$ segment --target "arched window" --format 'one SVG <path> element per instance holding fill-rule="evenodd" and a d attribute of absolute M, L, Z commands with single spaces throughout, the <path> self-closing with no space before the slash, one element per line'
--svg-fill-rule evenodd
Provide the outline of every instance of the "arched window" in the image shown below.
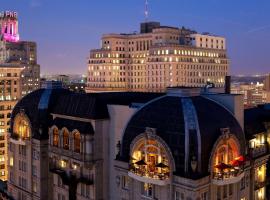
<path fill-rule="evenodd" d="M 59 132 L 57 128 L 54 128 L 53 131 L 53 146 L 58 147 L 59 145 Z"/>
<path fill-rule="evenodd" d="M 74 135 L 74 151 L 78 153 L 80 153 L 80 145 L 81 147 L 80 142 L 81 142 L 80 133 L 79 132 L 75 132 Z"/>
<path fill-rule="evenodd" d="M 20 114 L 16 116 L 14 124 L 14 134 L 18 134 L 16 135 L 22 139 L 28 139 L 30 137 L 30 133 L 31 129 L 30 127 L 29 120 L 26 118 L 27 117 L 21 114 Z"/>
<path fill-rule="evenodd" d="M 170 169 L 169 158 L 166 150 L 164 146 L 158 141 L 154 139 L 140 139 L 135 145 L 132 152 L 131 153 L 131 166 L 130 171 L 140 176 L 145 176 L 151 178 L 157 178 L 163 180 L 168 179 L 170 174 Z"/>
<path fill-rule="evenodd" d="M 65 128 L 63 131 L 63 148 L 67 150 L 69 149 L 69 134 L 67 130 Z"/>

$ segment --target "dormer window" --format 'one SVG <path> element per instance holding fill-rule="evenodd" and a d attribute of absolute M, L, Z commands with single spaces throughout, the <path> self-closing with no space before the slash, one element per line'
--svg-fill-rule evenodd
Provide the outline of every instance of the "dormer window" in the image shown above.
<path fill-rule="evenodd" d="M 69 150 L 69 134 L 67 130 L 65 128 L 63 131 L 63 148 L 67 150 Z"/>
<path fill-rule="evenodd" d="M 58 147 L 59 145 L 59 133 L 57 128 L 54 128 L 53 131 L 53 146 Z"/>
<path fill-rule="evenodd" d="M 81 140 L 80 133 L 79 132 L 75 132 L 74 135 L 74 150 L 76 153 L 80 153 L 80 148 L 81 144 L 80 146 Z"/>

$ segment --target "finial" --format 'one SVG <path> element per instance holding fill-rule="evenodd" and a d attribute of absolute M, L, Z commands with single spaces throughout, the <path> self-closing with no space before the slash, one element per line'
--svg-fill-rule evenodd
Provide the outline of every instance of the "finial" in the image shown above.
<path fill-rule="evenodd" d="M 145 22 L 147 22 L 149 17 L 148 3 L 148 0 L 145 0 Z"/>

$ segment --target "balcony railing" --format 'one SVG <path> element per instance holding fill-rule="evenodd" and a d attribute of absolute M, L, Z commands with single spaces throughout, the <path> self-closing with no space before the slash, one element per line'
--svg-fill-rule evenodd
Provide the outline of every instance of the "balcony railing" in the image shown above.
<path fill-rule="evenodd" d="M 266 186 L 266 181 L 261 182 L 257 181 L 255 183 L 255 190 L 257 190 Z"/>
<path fill-rule="evenodd" d="M 80 171 L 79 169 L 77 170 L 69 170 L 71 169 L 65 170 L 65 168 L 61 168 L 56 162 L 50 161 L 49 164 L 49 168 L 50 172 L 59 175 L 62 179 L 63 183 L 66 185 L 68 185 L 70 180 L 73 179 L 77 180 L 77 182 L 79 182 L 83 183 L 87 185 L 92 185 L 93 183 L 93 177 L 87 176 Z"/>
<path fill-rule="evenodd" d="M 79 161 L 81 161 L 87 164 L 89 164 L 93 162 L 94 161 L 93 154 L 79 153 L 75 152 L 71 149 L 67 150 L 62 148 L 63 147 L 57 147 L 50 145 L 49 148 L 50 152 L 61 155 L 75 159 Z"/>
<path fill-rule="evenodd" d="M 24 145 L 26 145 L 26 141 L 30 140 L 29 139 L 29 137 L 23 137 L 16 133 L 10 133 L 10 136 L 9 141 L 15 144 Z"/>
<path fill-rule="evenodd" d="M 266 144 L 262 144 L 262 145 L 257 146 L 253 148 L 250 148 L 250 153 L 251 157 L 255 158 L 263 155 L 267 153 L 267 146 Z"/>
<path fill-rule="evenodd" d="M 161 173 L 157 171 L 148 171 L 145 169 L 143 169 L 131 167 L 128 174 L 130 177 L 142 182 L 154 184 L 159 185 L 165 185 L 169 184 L 169 172 L 163 173 Z"/>
<path fill-rule="evenodd" d="M 236 169 L 238 170 L 233 169 L 235 170 L 230 170 L 225 172 L 219 171 L 221 172 L 214 172 L 213 175 L 213 180 L 212 178 L 213 184 L 218 185 L 220 186 L 225 185 L 236 183 L 240 181 L 244 176 L 245 174 L 243 169 Z"/>

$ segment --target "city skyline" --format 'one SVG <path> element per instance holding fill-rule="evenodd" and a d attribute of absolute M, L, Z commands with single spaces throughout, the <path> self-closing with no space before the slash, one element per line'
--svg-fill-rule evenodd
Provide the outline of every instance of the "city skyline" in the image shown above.
<path fill-rule="evenodd" d="M 116 2 L 102 1 L 95 1 L 79 3 L 73 3 L 60 0 L 56 2 L 49 0 L 44 1 L 34 0 L 23 2 L 16 0 L 2 3 L 2 10 L 10 10 L 19 12 L 19 21 L 20 35 L 22 40 L 32 40 L 37 42 L 38 46 L 38 56 L 42 74 L 69 73 L 81 73 L 86 74 L 87 68 L 87 59 L 90 49 L 99 48 L 100 46 L 99 42 L 100 36 L 104 33 L 114 33 L 139 31 L 139 23 L 144 21 L 144 1 L 126 1 L 120 0 Z M 228 45 L 228 54 L 231 60 L 230 71 L 232 75 L 245 74 L 262 74 L 269 73 L 269 62 L 266 58 L 269 47 L 270 41 L 266 36 L 270 33 L 269 15 L 266 11 L 270 7 L 270 3 L 264 0 L 259 5 L 250 0 L 243 3 L 243 1 L 237 2 L 230 1 L 222 2 L 211 0 L 204 1 L 204 4 L 199 4 L 194 1 L 188 1 L 178 2 L 175 0 L 171 0 L 164 2 L 158 0 L 154 2 L 150 0 L 150 15 L 149 20 L 154 21 L 159 21 L 163 24 L 168 24 L 174 26 L 183 26 L 203 32 L 209 32 L 226 37 Z"/>

